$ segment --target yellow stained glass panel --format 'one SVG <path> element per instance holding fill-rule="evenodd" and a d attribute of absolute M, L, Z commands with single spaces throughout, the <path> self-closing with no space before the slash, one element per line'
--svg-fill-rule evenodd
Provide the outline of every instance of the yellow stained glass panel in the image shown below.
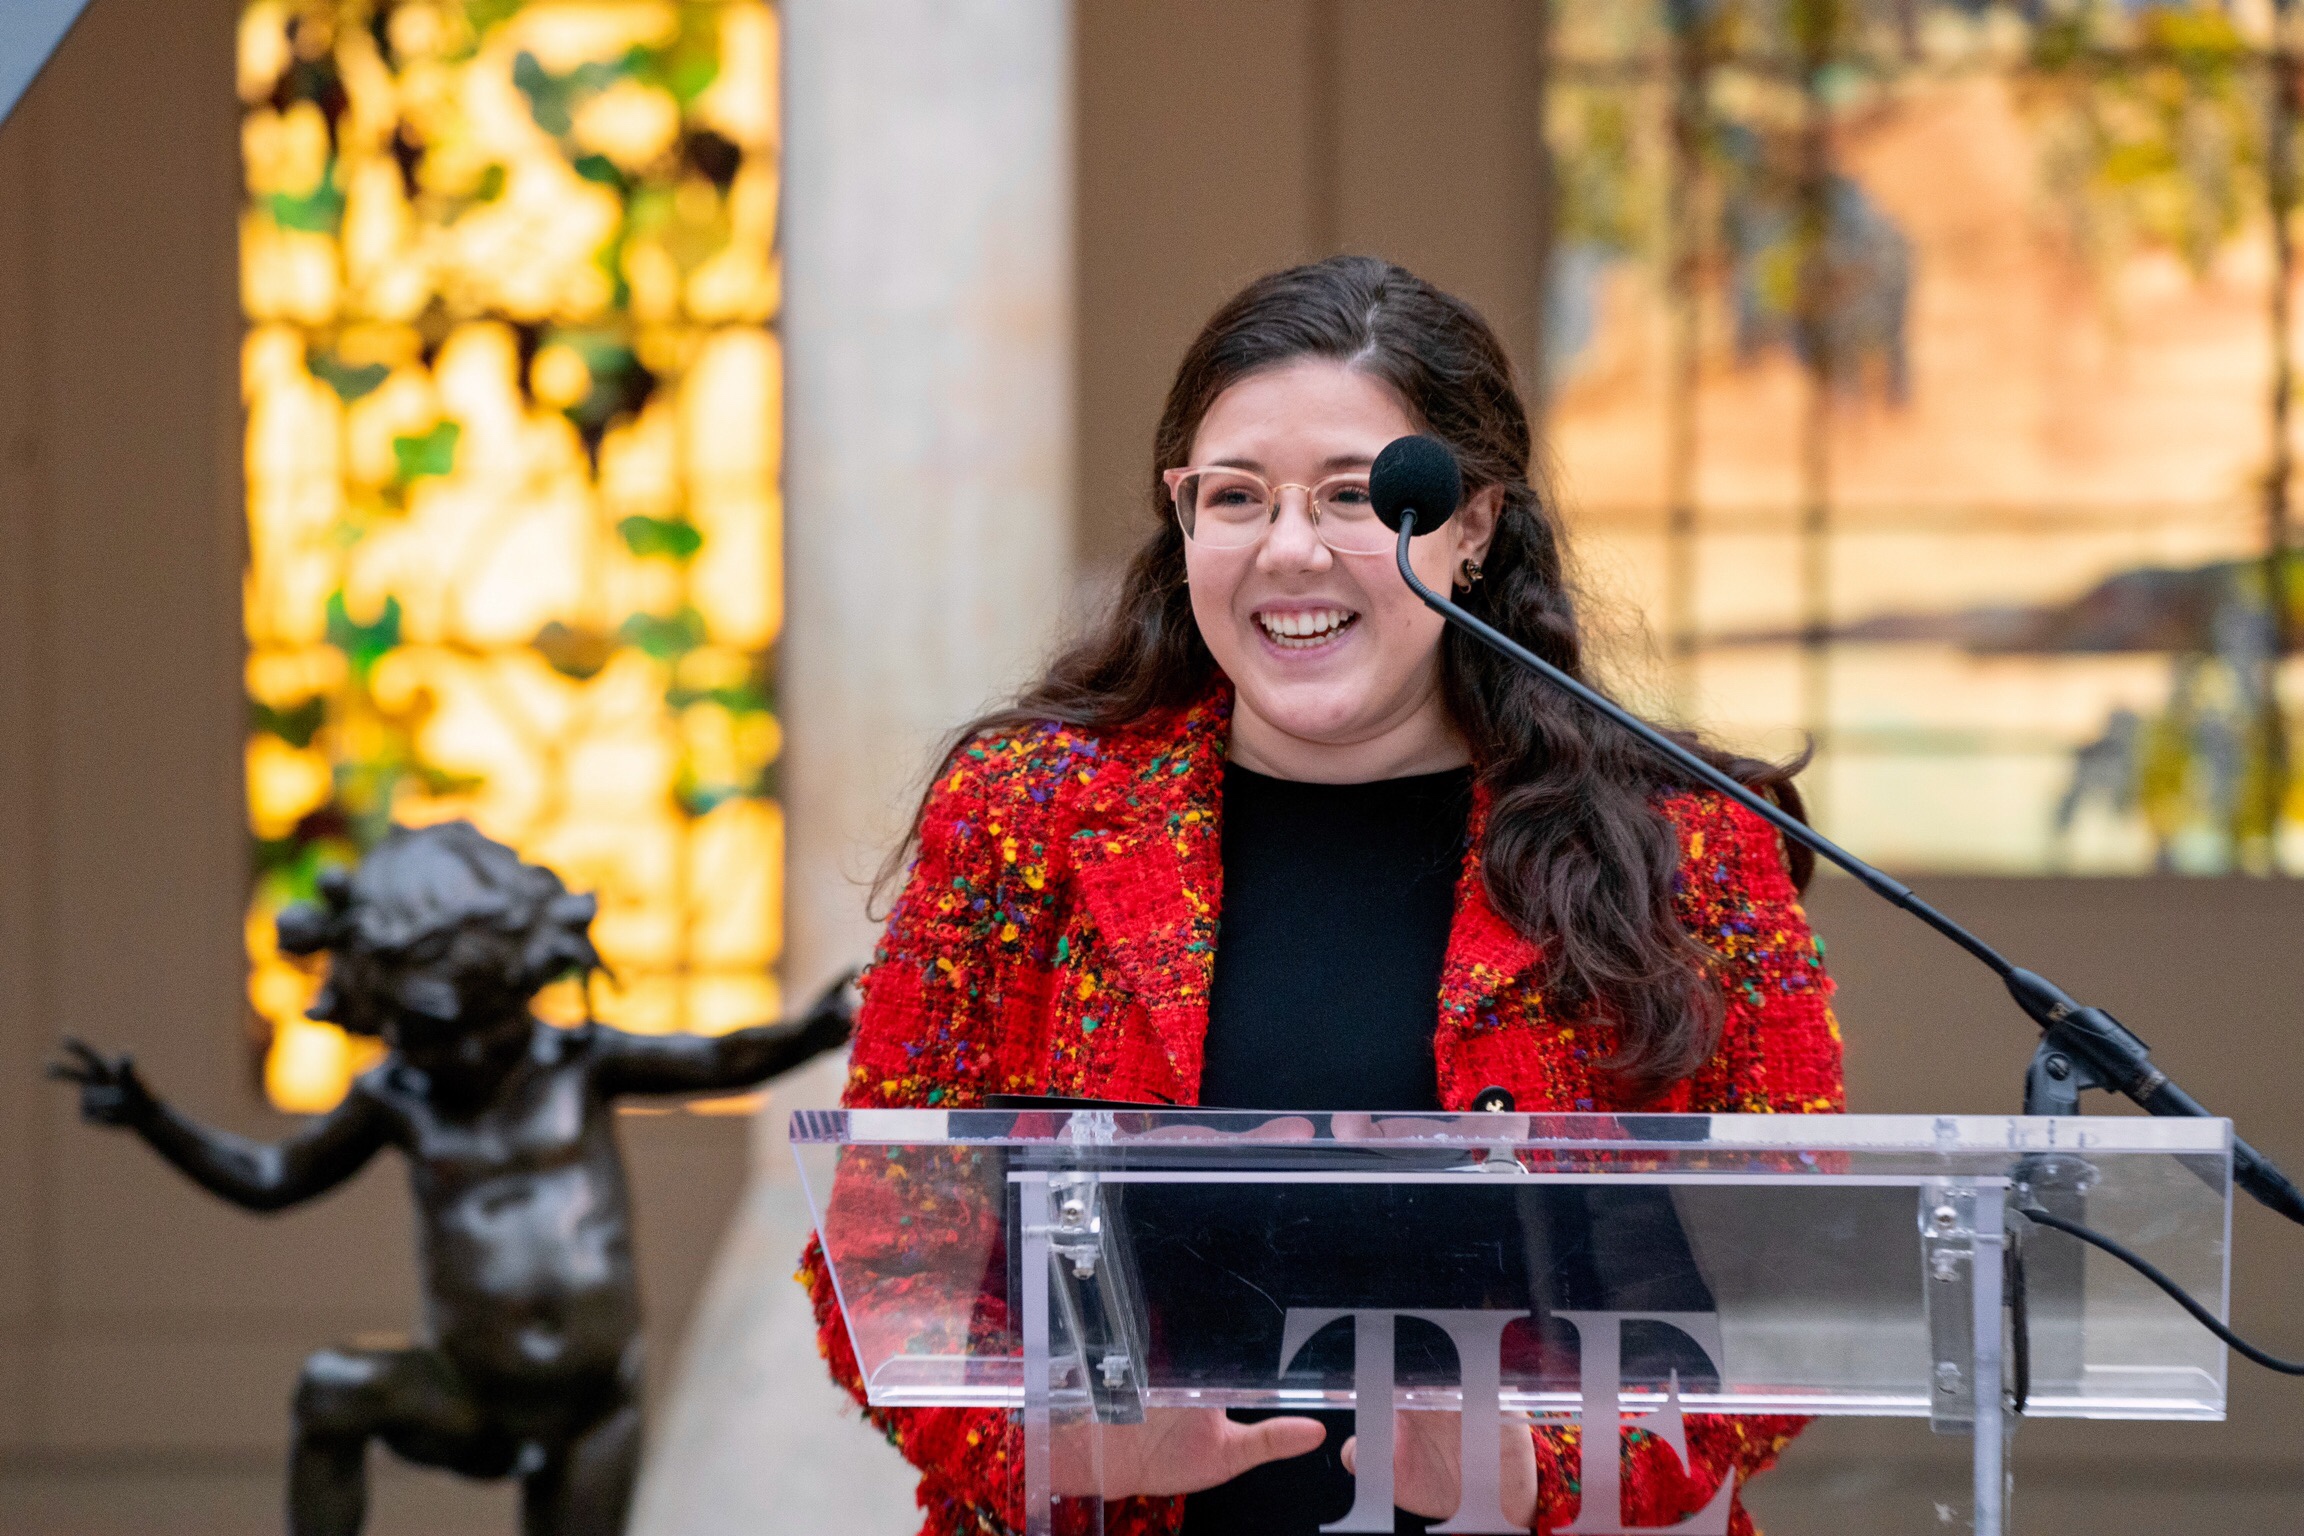
<path fill-rule="evenodd" d="M 1557 0 L 1549 6 L 1543 129 L 1554 197 L 1544 317 L 1547 449 L 1620 685 L 1645 706 L 1770 757 L 1815 749 L 1801 785 L 1825 831 L 1892 870 L 1985 873 L 2292 872 L 2304 863 L 2304 559 L 2297 533 L 2303 427 L 2291 381 L 2304 339 L 2298 215 L 2304 122 L 2295 85 L 2304 10 L 2221 0 L 2094 0 L 2022 5 L 1956 0 Z"/>
<path fill-rule="evenodd" d="M 327 1109 L 375 1048 L 303 1017 L 315 977 L 272 945 L 272 914 L 311 893 L 320 868 L 356 859 L 389 826 L 464 817 L 601 898 L 596 937 L 611 974 L 592 989 L 598 1016 L 630 1029 L 725 1031 L 776 1013 L 782 851 L 772 657 L 781 617 L 777 18 L 768 4 L 464 0 L 251 0 L 241 14 L 238 63 L 246 189 L 241 228 L 247 490 L 248 796 L 256 853 L 247 942 L 269 1097 L 290 1111 Z M 546 992 L 547 1017 L 582 1018 L 586 1001 L 571 983 Z"/>

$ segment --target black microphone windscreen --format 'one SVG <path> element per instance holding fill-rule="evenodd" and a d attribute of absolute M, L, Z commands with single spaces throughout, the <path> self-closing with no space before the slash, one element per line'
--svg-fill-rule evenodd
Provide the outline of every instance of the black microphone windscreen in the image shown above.
<path fill-rule="evenodd" d="M 1417 535 L 1425 534 L 1445 523 L 1456 511 L 1463 494 L 1462 477 L 1453 453 L 1443 444 L 1430 436 L 1402 436 L 1386 446 L 1375 459 L 1370 472 L 1370 495 L 1376 515 L 1385 526 L 1397 533 L 1405 511 L 1414 510 Z"/>

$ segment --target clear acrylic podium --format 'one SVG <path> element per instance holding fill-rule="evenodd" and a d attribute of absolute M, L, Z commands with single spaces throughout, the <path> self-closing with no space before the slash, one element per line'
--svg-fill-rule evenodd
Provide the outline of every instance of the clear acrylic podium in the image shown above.
<path fill-rule="evenodd" d="M 1974 1438 L 1973 1531 L 2000 1533 L 2008 1508 L 2007 1439 L 2020 1416 L 2217 1421 L 2225 1410 L 2225 1349 L 2145 1279 L 2069 1237 L 2011 1214 L 2030 1203 L 2118 1238 L 2223 1315 L 2227 1297 L 2231 1130 L 2226 1120 L 1738 1115 L 1300 1114 L 1068 1108 L 796 1112 L 791 1137 L 870 1401 L 877 1406 L 977 1406 L 1012 1411 L 1022 1424 L 1018 1493 L 1029 1533 L 1100 1528 L 1108 1437 L 1175 1407 L 1352 1410 L 1363 1449 L 1390 1446 L 1393 1410 L 1461 1412 L 1463 1502 L 1435 1531 L 1502 1532 L 1495 1462 L 1499 1415 L 1583 1425 L 1586 1445 L 1579 1536 L 1637 1531 L 1619 1516 L 1618 1426 L 1639 1423 L 1681 1449 L 1685 1413 L 1904 1416 Z M 1390 1454 L 1361 1455 L 1356 1504 L 1330 1531 L 1392 1531 Z M 1720 1495 L 1674 1530 L 1724 1532 L 1730 1492 Z"/>

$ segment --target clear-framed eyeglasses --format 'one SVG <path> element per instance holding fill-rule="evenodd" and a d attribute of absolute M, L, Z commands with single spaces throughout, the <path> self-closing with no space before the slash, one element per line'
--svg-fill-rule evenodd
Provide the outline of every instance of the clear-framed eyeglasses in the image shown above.
<path fill-rule="evenodd" d="M 1392 550 L 1394 537 L 1376 517 L 1365 471 L 1333 475 L 1309 487 L 1292 483 L 1274 486 L 1252 471 L 1220 467 L 1177 467 L 1164 471 L 1164 479 L 1185 536 L 1194 544 L 1207 548 L 1242 548 L 1256 544 L 1277 518 L 1290 492 L 1303 498 L 1317 537 L 1332 550 L 1347 554 L 1382 554 Z"/>

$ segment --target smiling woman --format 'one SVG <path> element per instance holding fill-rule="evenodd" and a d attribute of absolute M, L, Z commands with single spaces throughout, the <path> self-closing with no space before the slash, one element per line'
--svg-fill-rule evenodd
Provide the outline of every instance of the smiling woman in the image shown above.
<path fill-rule="evenodd" d="M 1289 1110 L 1838 1110 L 1841 1056 L 1818 952 L 1797 903 L 1798 866 L 1757 816 L 1674 782 L 1633 744 L 1442 624 L 1402 582 L 1366 493 L 1371 462 L 1396 437 L 1426 433 L 1454 453 L 1470 493 L 1455 515 L 1411 544 L 1418 575 L 1573 675 L 1583 676 L 1582 645 L 1558 527 L 1530 477 L 1531 430 L 1500 345 L 1475 311 L 1401 269 L 1370 258 L 1338 258 L 1260 279 L 1212 318 L 1183 360 L 1153 444 L 1151 524 L 1106 618 L 1010 707 L 965 727 L 918 811 L 914 859 L 867 985 L 846 1097 L 852 1106 L 972 1105 L 997 1092 Z M 1106 1438 L 1107 1530 L 1308 1535 L 1354 1502 L 1342 1428 L 1300 1415 L 1245 1423 L 1207 1409 Z M 867 1409 L 922 1471 L 928 1533 L 1021 1528 L 1017 1427 L 993 1411 Z M 1799 1426 L 1790 1420 L 1691 1418 L 1687 1471 L 1655 1440 L 1634 1441 L 1624 1480 L 1626 1520 L 1665 1527 L 1695 1512 L 1726 1475 L 1764 1468 Z M 1515 1426 L 1502 1448 L 1507 1507 L 1527 1526 L 1570 1518 L 1564 1438 Z M 1402 1529 L 1422 1530 L 1458 1502 L 1453 1436 L 1395 1436 Z M 834 1373 L 864 1398 L 830 1282 L 814 1252 L 809 1269 Z M 1795 808 L 1790 771 L 1697 748 Z"/>

